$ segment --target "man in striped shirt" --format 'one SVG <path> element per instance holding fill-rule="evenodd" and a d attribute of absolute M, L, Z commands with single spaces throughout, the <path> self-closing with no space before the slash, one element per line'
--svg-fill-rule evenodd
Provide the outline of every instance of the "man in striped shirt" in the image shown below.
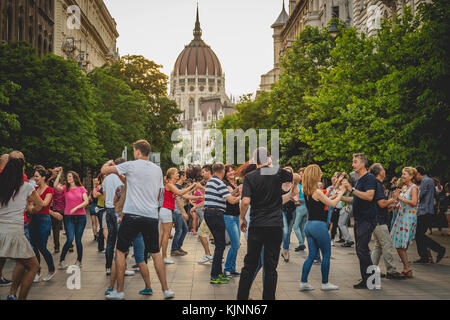
<path fill-rule="evenodd" d="M 205 191 L 205 198 L 204 205 L 205 209 L 204 218 L 215 240 L 215 248 L 211 271 L 211 278 L 210 283 L 215 284 L 229 283 L 230 278 L 225 276 L 222 271 L 222 263 L 223 253 L 226 247 L 225 236 L 225 227 L 224 214 L 226 210 L 226 204 L 227 200 L 231 204 L 239 203 L 240 198 L 232 196 L 222 180 L 226 171 L 223 163 L 217 163 L 212 166 L 213 174 L 213 178 L 208 181 Z"/>

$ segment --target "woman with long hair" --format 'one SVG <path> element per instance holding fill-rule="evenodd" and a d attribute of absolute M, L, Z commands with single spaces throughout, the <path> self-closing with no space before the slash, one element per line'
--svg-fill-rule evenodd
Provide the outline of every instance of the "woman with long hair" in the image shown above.
<path fill-rule="evenodd" d="M 24 181 L 24 160 L 21 158 L 10 158 L 8 162 L 3 170 L 0 174 L 0 257 L 5 258 L 16 259 L 16 264 L 13 273 L 13 281 L 7 300 L 17 300 L 16 293 L 20 286 L 19 300 L 25 300 L 32 285 L 33 280 L 39 269 L 39 265 L 35 253 L 32 248 L 24 233 L 24 211 L 26 207 L 30 213 L 34 213 L 40 211 L 43 206 L 43 201 L 37 192 L 31 184 Z"/>
<path fill-rule="evenodd" d="M 225 276 L 239 276 L 240 274 L 236 269 L 236 260 L 238 252 L 240 245 L 240 231 L 239 227 L 240 221 L 240 210 L 239 203 L 233 204 L 226 202 L 226 211 L 224 215 L 225 226 L 231 242 L 230 248 L 227 254 L 224 270 Z M 239 188 L 237 187 L 236 180 L 235 171 L 232 165 L 225 165 L 225 175 L 223 180 L 229 191 L 232 196 L 239 196 Z"/>
<path fill-rule="evenodd" d="M 50 208 L 53 198 L 54 191 L 48 184 L 48 180 L 52 174 L 41 166 L 36 166 L 33 178 L 37 185 L 35 188 L 40 197 L 43 201 L 43 208 L 39 211 L 31 215 L 30 230 L 30 236 L 31 244 L 36 255 L 38 261 L 40 264 L 40 255 L 42 254 L 47 264 L 49 273 L 43 279 L 44 283 L 50 280 L 54 277 L 56 271 L 52 255 L 47 248 L 47 243 L 52 229 L 51 214 L 54 215 L 54 218 L 60 221 L 62 217 L 59 213 L 55 212 L 50 213 Z M 33 282 L 39 282 L 41 275 L 39 270 Z"/>
<path fill-rule="evenodd" d="M 410 268 L 407 254 L 407 250 L 412 241 L 414 241 L 416 232 L 417 221 L 418 188 L 415 184 L 417 176 L 417 170 L 412 167 L 405 167 L 402 171 L 402 179 L 406 187 L 406 192 L 402 194 L 399 198 L 400 205 L 394 225 L 391 231 L 391 235 L 394 247 L 397 251 L 403 264 L 403 270 L 401 274 L 406 277 L 411 278 L 413 274 Z"/>
<path fill-rule="evenodd" d="M 86 224 L 86 213 L 84 208 L 89 204 L 88 194 L 87 191 L 81 183 L 79 175 L 73 171 L 68 171 L 66 174 L 66 183 L 63 187 L 59 182 L 62 172 L 61 166 L 58 170 L 58 175 L 55 182 L 55 189 L 64 192 L 65 202 L 66 206 L 65 207 L 64 218 L 65 222 L 67 239 L 65 244 L 64 244 L 60 258 L 59 269 L 67 269 L 67 265 L 65 262 L 65 258 L 71 244 L 75 238 L 77 253 L 77 258 L 76 265 L 81 268 L 82 264 L 83 249 L 82 242 L 82 237 Z"/>
<path fill-rule="evenodd" d="M 192 184 L 189 188 L 181 190 L 177 188 L 176 183 L 179 179 L 179 173 L 177 168 L 169 168 L 165 177 L 164 194 L 163 204 L 160 210 L 159 214 L 160 226 L 161 224 L 159 239 L 159 244 L 162 249 L 162 256 L 165 264 L 174 264 L 173 260 L 167 258 L 167 251 L 168 243 L 172 228 L 173 224 L 173 218 L 172 216 L 175 209 L 175 202 L 176 196 L 181 196 L 181 197 L 187 193 L 192 191 L 196 184 Z"/>
<path fill-rule="evenodd" d="M 94 241 L 98 241 L 99 225 L 99 221 L 96 210 L 98 210 L 97 208 L 98 198 L 94 196 L 93 191 L 98 187 L 99 183 L 99 179 L 97 177 L 92 180 L 93 186 L 93 188 L 89 195 L 89 204 L 90 202 L 89 211 L 91 219 L 92 231 L 93 231 Z"/>
<path fill-rule="evenodd" d="M 52 171 L 52 175 L 48 181 L 49 186 L 53 187 L 52 207 L 50 211 L 54 248 L 54 254 L 60 253 L 60 232 L 62 228 L 65 204 L 64 193 L 55 189 L 54 187 L 54 183 L 56 179 L 58 173 L 57 173 L 56 169 L 48 169 Z"/>
<path fill-rule="evenodd" d="M 322 254 L 321 270 L 322 274 L 322 281 L 321 290 L 338 290 L 339 287 L 328 282 L 328 278 L 330 266 L 331 248 L 331 243 L 327 223 L 327 213 L 324 211 L 325 205 L 335 207 L 341 200 L 346 188 L 346 184 L 342 184 L 334 200 L 329 199 L 317 186 L 322 177 L 322 171 L 318 165 L 314 164 L 309 166 L 304 170 L 303 181 L 303 191 L 308 211 L 308 221 L 305 228 L 309 251 L 307 260 L 303 264 L 302 274 L 300 286 L 300 291 L 309 291 L 314 289 L 308 282 L 308 276 L 313 263 L 318 254 L 319 248 Z"/>

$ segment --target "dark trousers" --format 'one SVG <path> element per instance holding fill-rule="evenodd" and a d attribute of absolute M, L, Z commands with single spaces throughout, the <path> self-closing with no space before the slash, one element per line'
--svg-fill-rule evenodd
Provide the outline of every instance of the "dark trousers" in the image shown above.
<path fill-rule="evenodd" d="M 370 275 L 367 272 L 368 267 L 372 265 L 371 255 L 370 253 L 369 244 L 373 232 L 375 227 L 373 223 L 365 221 L 355 221 L 354 231 L 355 235 L 356 253 L 360 263 L 360 267 L 361 277 L 365 282 Z"/>
<path fill-rule="evenodd" d="M 61 220 L 59 220 L 53 217 L 51 217 L 51 223 L 53 236 L 54 248 L 55 250 L 59 250 L 60 248 L 60 234 L 61 228 L 63 221 Z M 64 216 L 64 211 L 59 210 L 55 210 L 55 212 L 57 212 Z"/>
<path fill-rule="evenodd" d="M 104 208 L 101 208 L 96 215 L 98 217 L 99 223 L 99 232 L 97 237 L 98 247 L 98 251 L 101 252 L 105 250 L 105 240 L 103 232 L 103 227 L 107 227 L 105 226 L 103 226 L 103 215 L 106 214 Z"/>
<path fill-rule="evenodd" d="M 436 252 L 441 252 L 444 248 L 435 241 L 430 238 L 425 234 L 427 230 L 431 227 L 432 221 L 434 214 L 426 214 L 424 215 L 418 216 L 417 226 L 416 233 L 416 241 L 418 253 L 421 259 L 427 260 L 428 256 L 427 247 Z"/>
<path fill-rule="evenodd" d="M 244 261 L 244 266 L 241 273 L 237 297 L 238 300 L 248 300 L 249 294 L 254 276 L 260 261 L 262 249 L 264 245 L 264 267 L 265 271 L 263 289 L 263 300 L 274 300 L 276 291 L 277 279 L 277 273 L 276 269 L 278 264 L 283 234 L 282 227 L 250 227 L 248 232 L 247 251 Z"/>
<path fill-rule="evenodd" d="M 118 229 L 117 218 L 114 208 L 106 208 L 106 219 L 108 231 L 107 241 L 106 248 L 105 257 L 106 255 L 106 269 L 111 268 L 114 255 L 114 250 L 116 245 Z"/>
<path fill-rule="evenodd" d="M 214 238 L 215 243 L 215 247 L 212 265 L 211 272 L 211 277 L 218 277 L 222 272 L 222 260 L 224 251 L 226 246 L 225 233 L 226 228 L 225 226 L 224 215 L 222 211 L 205 209 L 204 218 Z"/>

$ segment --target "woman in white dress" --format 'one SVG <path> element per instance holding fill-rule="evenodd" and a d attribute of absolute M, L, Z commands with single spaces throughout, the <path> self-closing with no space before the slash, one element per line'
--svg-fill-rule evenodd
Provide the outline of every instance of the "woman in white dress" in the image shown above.
<path fill-rule="evenodd" d="M 16 259 L 16 264 L 13 273 L 13 279 L 8 300 L 17 300 L 16 293 L 20 286 L 19 300 L 25 300 L 28 294 L 36 274 L 39 268 L 39 264 L 32 248 L 24 233 L 24 213 L 25 207 L 31 213 L 38 212 L 43 206 L 43 201 L 30 183 L 24 181 L 24 159 L 10 156 L 9 160 L 4 169 L 0 174 L 0 257 L 5 258 Z"/>

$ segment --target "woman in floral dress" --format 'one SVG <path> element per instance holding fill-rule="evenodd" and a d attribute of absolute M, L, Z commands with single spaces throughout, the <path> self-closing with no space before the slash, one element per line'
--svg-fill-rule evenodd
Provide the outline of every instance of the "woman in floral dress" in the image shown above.
<path fill-rule="evenodd" d="M 397 250 L 403 264 L 403 270 L 402 275 L 408 277 L 412 277 L 412 271 L 410 268 L 407 255 L 407 250 L 410 244 L 415 238 L 417 223 L 418 187 L 415 185 L 417 173 L 416 169 L 412 167 L 407 167 L 402 170 L 402 178 L 406 186 L 406 191 L 399 198 L 400 206 L 391 234 L 393 245 Z"/>

